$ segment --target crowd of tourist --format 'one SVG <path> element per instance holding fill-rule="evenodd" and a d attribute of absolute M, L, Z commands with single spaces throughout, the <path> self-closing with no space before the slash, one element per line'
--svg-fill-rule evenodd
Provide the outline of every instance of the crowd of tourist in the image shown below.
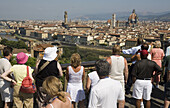
<path fill-rule="evenodd" d="M 67 90 L 63 92 L 63 85 L 61 80 L 60 80 L 63 75 L 63 71 L 61 66 L 58 60 L 58 56 L 57 47 L 48 47 L 44 50 L 44 54 L 42 59 L 37 60 L 35 70 L 25 64 L 28 60 L 28 56 L 22 52 L 18 53 L 16 57 L 17 64 L 12 66 L 9 61 L 12 56 L 12 48 L 6 46 L 3 51 L 3 55 L 4 57 L 0 59 L 0 86 L 1 100 L 4 102 L 3 105 L 4 108 L 12 108 L 10 107 L 19 108 L 31 108 L 35 107 L 42 108 L 76 108 L 77 103 L 79 108 L 118 108 L 124 108 L 125 104 L 125 94 L 129 94 L 133 84 L 132 97 L 136 99 L 136 107 L 139 108 L 143 107 L 150 108 L 151 106 L 150 102 L 152 90 L 153 86 L 159 89 L 160 75 L 162 75 L 163 67 L 166 67 L 165 74 L 165 96 L 164 107 L 168 108 L 170 103 L 170 46 L 167 47 L 165 56 L 163 51 L 161 48 L 161 44 L 159 40 L 154 43 L 145 43 L 142 39 L 138 39 L 138 46 L 125 50 L 121 50 L 120 46 L 116 45 L 112 48 L 112 55 L 104 59 L 95 61 L 95 71 L 88 73 L 86 81 L 85 78 L 85 68 L 81 64 L 81 56 L 77 53 L 73 53 L 70 59 L 70 66 L 68 66 L 66 70 Z M 24 84 L 23 82 L 26 77 L 30 77 L 32 86 L 28 85 L 30 87 L 36 87 L 36 93 L 26 93 L 21 90 L 21 88 Z M 124 54 L 132 54 L 131 60 L 132 64 L 128 70 L 127 60 L 121 55 L 121 51 Z M 83 89 L 85 83 L 86 85 L 86 91 Z M 37 106 L 33 105 L 37 102 Z"/>

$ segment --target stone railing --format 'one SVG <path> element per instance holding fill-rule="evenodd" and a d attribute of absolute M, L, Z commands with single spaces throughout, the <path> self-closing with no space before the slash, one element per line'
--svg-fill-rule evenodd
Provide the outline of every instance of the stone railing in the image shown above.
<path fill-rule="evenodd" d="M 85 88 L 87 76 L 88 73 L 94 71 L 95 69 L 95 61 L 90 61 L 86 62 L 82 62 L 81 65 L 85 67 L 85 73 L 84 86 L 84 90 Z M 61 64 L 63 70 L 64 78 L 63 84 L 64 82 L 64 88 L 63 88 L 65 92 L 67 87 L 67 82 L 65 74 L 67 66 L 71 65 L 69 64 Z M 128 63 L 128 66 L 132 65 L 130 64 L 132 63 Z"/>

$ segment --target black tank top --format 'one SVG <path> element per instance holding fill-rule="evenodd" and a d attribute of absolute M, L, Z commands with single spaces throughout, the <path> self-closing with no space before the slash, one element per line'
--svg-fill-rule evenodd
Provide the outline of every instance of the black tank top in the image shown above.
<path fill-rule="evenodd" d="M 59 78 L 59 69 L 57 67 L 57 62 L 58 61 L 54 60 L 52 61 L 40 72 L 36 75 L 36 85 L 39 87 L 41 87 L 43 82 L 45 79 L 46 78 L 50 76 L 54 76 L 58 78 Z M 41 60 L 38 66 L 38 71 L 42 65 L 47 61 L 45 60 Z"/>

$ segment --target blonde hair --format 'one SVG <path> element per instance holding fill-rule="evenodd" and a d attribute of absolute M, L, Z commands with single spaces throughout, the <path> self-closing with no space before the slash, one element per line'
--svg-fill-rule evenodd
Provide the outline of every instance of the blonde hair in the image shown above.
<path fill-rule="evenodd" d="M 45 92 L 51 96 L 51 98 L 57 96 L 58 96 L 58 99 L 64 102 L 66 102 L 65 93 L 61 90 L 63 89 L 62 82 L 57 78 L 53 76 L 49 76 L 49 78 L 48 76 L 44 82 L 43 82 L 42 86 L 44 90 L 44 92 Z"/>
<path fill-rule="evenodd" d="M 80 64 L 81 66 L 81 58 L 79 54 L 77 53 L 73 53 L 71 57 L 71 61 L 70 59 L 71 63 L 71 66 L 75 68 L 79 66 Z"/>
<path fill-rule="evenodd" d="M 155 45 L 154 43 L 155 48 L 161 48 L 161 42 L 159 41 L 155 41 Z"/>

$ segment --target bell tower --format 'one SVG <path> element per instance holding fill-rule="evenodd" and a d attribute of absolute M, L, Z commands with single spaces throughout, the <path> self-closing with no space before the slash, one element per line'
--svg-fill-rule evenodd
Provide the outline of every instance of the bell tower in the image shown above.
<path fill-rule="evenodd" d="M 116 14 L 112 14 L 113 26 L 115 29 L 116 25 Z"/>
<path fill-rule="evenodd" d="M 68 18 L 67 11 L 65 11 L 64 14 L 64 24 L 67 24 L 68 22 Z"/>

